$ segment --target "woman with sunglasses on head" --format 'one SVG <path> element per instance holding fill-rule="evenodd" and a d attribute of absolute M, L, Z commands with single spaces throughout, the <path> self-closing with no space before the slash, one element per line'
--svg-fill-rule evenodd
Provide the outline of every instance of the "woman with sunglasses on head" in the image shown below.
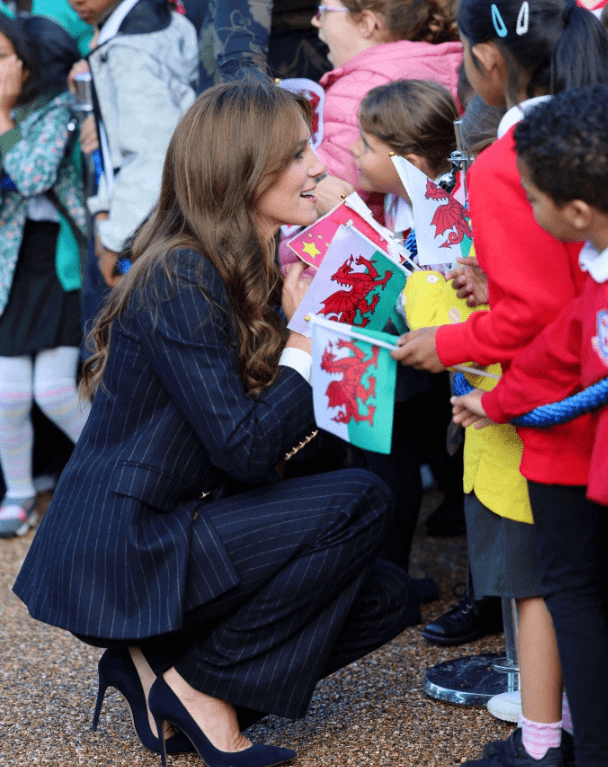
<path fill-rule="evenodd" d="M 452 1 L 439 2 L 408 0 L 327 0 L 327 4 L 320 4 L 312 23 L 318 30 L 319 37 L 329 48 L 329 59 L 334 69 L 323 76 L 320 82 L 325 91 L 325 102 L 323 111 L 324 137 L 317 153 L 327 169 L 327 176 L 317 186 L 318 212 L 323 214 L 339 203 L 341 194 L 348 194 L 354 189 L 361 193 L 356 166 L 349 149 L 359 138 L 357 115 L 359 105 L 368 90 L 398 79 L 413 79 L 430 80 L 448 88 L 456 98 L 458 69 L 462 61 L 462 48 L 455 25 L 455 7 Z M 363 192 L 363 197 L 378 218 L 382 219 L 382 196 Z"/>

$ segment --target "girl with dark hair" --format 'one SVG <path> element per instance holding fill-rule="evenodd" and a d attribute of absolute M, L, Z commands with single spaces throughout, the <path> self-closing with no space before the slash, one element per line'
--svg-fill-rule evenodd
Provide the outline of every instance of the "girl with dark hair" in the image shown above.
<path fill-rule="evenodd" d="M 282 224 L 308 225 L 315 220 L 315 183 L 324 168 L 311 150 L 306 105 L 273 81 L 238 80 L 205 90 L 180 120 L 167 151 L 158 205 L 133 242 L 133 265 L 112 293 L 93 332 L 96 352 L 84 366 L 83 391 L 94 398 L 86 428 L 61 478 L 14 588 L 35 618 L 67 629 L 91 644 L 109 648 L 99 663 L 100 686 L 95 725 L 107 685 L 117 687 L 128 700 L 140 740 L 153 751 L 185 751 L 193 744 L 208 767 L 263 767 L 293 758 L 293 750 L 250 744 L 240 731 L 268 712 L 297 719 L 305 714 L 317 680 L 388 641 L 418 617 L 417 598 L 399 567 L 375 559 L 390 504 L 386 488 L 366 471 L 350 470 L 281 481 L 275 468 L 309 438 L 315 426 L 312 406 L 310 340 L 288 331 L 279 309 L 290 319 L 307 288 L 299 266 L 292 267 L 283 283 L 274 259 L 274 237 Z M 162 728 L 167 721 L 182 732 L 171 737 Z"/>
<path fill-rule="evenodd" d="M 599 20 L 587 10 L 565 0 L 496 0 L 461 0 L 457 18 L 465 49 L 465 66 L 469 82 L 488 105 L 509 107 L 498 130 L 499 138 L 474 164 L 468 176 L 470 211 L 478 261 L 488 277 L 490 312 L 475 312 L 464 324 L 421 329 L 403 337 L 396 357 L 406 364 L 436 372 L 469 359 L 483 365 L 499 361 L 507 370 L 513 358 L 556 316 L 562 307 L 583 289 L 584 277 L 578 266 L 579 244 L 560 243 L 536 223 L 519 178 L 514 143 L 514 125 L 540 100 L 568 88 L 608 81 L 608 38 Z M 573 743 L 569 737 L 562 738 L 562 721 L 567 728 L 569 710 L 560 711 L 561 672 L 552 618 L 539 594 L 549 598 L 552 563 L 547 548 L 555 485 L 569 490 L 587 483 L 594 427 L 588 414 L 573 421 L 546 429 L 516 429 L 524 447 L 520 470 L 527 479 L 532 513 L 528 518 L 515 518 L 491 507 L 501 496 L 501 487 L 482 485 L 482 477 L 496 457 L 481 451 L 478 456 L 479 469 L 465 503 L 471 565 L 475 589 L 514 598 L 518 601 L 522 723 L 508 742 L 488 747 L 482 760 L 471 763 L 477 765 L 561 765 L 564 749 Z M 574 722 L 578 765 L 605 765 L 605 749 L 599 759 L 594 751 L 605 731 L 605 712 L 588 706 L 585 716 Z M 565 762 L 572 758 L 571 750 L 566 749 Z"/>
<path fill-rule="evenodd" d="M 7 490 L 0 507 L 0 538 L 23 534 L 36 522 L 35 493 L 32 481 L 32 427 L 30 417 L 32 401 L 75 443 L 87 418 L 88 408 L 79 406 L 76 382 L 80 336 L 80 242 L 87 231 L 78 151 L 70 130 L 72 96 L 67 91 L 67 74 L 80 55 L 70 36 L 55 22 L 38 16 L 10 19 L 0 14 L 0 159 L 2 168 L 0 198 L 0 418 L 0 460 Z"/>

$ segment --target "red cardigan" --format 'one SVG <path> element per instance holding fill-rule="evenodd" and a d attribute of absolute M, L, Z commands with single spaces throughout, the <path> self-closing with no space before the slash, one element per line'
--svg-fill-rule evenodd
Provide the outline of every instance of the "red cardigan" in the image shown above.
<path fill-rule="evenodd" d="M 548 325 L 514 361 L 510 369 L 493 391 L 483 395 L 482 402 L 490 418 L 497 422 L 506 422 L 536 406 L 563 399 L 579 389 L 579 383 L 585 388 L 608 375 L 608 284 L 596 282 L 588 275 L 583 295 L 574 298 L 554 321 Z M 608 505 L 608 407 L 604 407 L 594 416 L 596 428 L 590 469 L 588 494 L 591 499 Z"/>
<path fill-rule="evenodd" d="M 507 371 L 511 361 L 552 320 L 567 303 L 583 291 L 584 277 L 577 264 L 581 244 L 563 244 L 543 230 L 535 221 L 518 175 L 512 129 L 479 156 L 468 174 L 469 203 L 477 258 L 488 279 L 490 312 L 476 312 L 464 323 L 440 327 L 436 335 L 437 353 L 446 367 L 472 360 L 483 365 L 499 361 Z M 569 423 L 547 429 L 518 428 L 524 447 L 521 471 L 528 479 L 549 484 L 584 485 L 587 481 L 593 433 L 592 416 L 584 416 Z"/>

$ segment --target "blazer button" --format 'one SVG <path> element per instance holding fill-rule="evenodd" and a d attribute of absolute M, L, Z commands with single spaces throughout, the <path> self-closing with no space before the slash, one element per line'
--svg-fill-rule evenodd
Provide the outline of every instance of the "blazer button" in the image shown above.
<path fill-rule="evenodd" d="M 194 512 L 192 516 L 192 520 L 196 520 L 199 516 L 199 515 L 198 511 L 194 511 Z"/>

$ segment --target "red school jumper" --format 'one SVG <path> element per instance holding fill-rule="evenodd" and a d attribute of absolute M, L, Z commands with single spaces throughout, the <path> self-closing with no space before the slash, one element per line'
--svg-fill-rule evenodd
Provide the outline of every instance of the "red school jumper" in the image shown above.
<path fill-rule="evenodd" d="M 589 274 L 583 294 L 572 300 L 560 314 L 514 361 L 509 371 L 492 392 L 483 395 L 482 402 L 489 417 L 496 422 L 506 422 L 536 406 L 563 399 L 579 389 L 579 383 L 585 388 L 608 376 L 608 281 L 598 282 Z M 595 414 L 595 435 L 588 482 L 588 498 L 608 506 L 608 405 Z"/>
<path fill-rule="evenodd" d="M 505 373 L 511 362 L 532 340 L 576 296 L 582 294 L 585 278 L 578 265 L 578 255 L 582 245 L 561 243 L 537 224 L 520 182 L 513 135 L 512 128 L 479 156 L 468 173 L 469 203 L 477 259 L 488 280 L 490 311 L 474 312 L 465 323 L 439 327 L 436 337 L 437 354 L 446 367 L 472 360 L 482 365 L 500 362 Z M 539 483 L 569 485 L 587 485 L 594 429 L 592 415 L 585 415 L 573 421 L 547 429 L 517 428 L 524 447 L 520 470 L 526 478 Z"/>

